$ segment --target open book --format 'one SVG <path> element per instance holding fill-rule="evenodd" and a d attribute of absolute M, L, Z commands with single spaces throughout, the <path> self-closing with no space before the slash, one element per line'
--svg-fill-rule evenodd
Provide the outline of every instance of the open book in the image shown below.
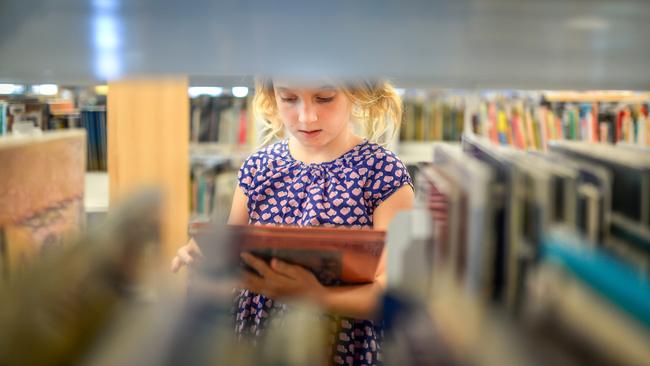
<path fill-rule="evenodd" d="M 312 271 L 323 285 L 334 285 L 373 282 L 384 246 L 385 232 L 367 229 L 308 227 L 258 226 L 248 225 L 228 225 L 217 230 L 224 230 L 228 233 L 217 234 L 213 240 L 218 238 L 231 240 L 230 247 L 238 252 L 248 252 L 269 262 L 273 258 L 300 265 Z M 190 231 L 204 251 L 209 243 L 199 237 L 204 236 L 209 226 L 193 225 Z M 208 261 L 211 256 L 206 256 Z"/>

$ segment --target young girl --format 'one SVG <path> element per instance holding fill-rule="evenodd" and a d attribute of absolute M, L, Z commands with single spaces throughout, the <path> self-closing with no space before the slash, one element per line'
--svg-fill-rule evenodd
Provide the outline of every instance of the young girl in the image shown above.
<path fill-rule="evenodd" d="M 233 224 L 319 226 L 340 226 L 385 230 L 397 211 L 411 208 L 413 201 L 413 185 L 407 171 L 395 154 L 380 146 L 376 141 L 390 135 L 401 118 L 401 101 L 392 86 L 385 82 L 356 82 L 339 85 L 329 83 L 307 86 L 284 80 L 261 79 L 257 81 L 254 102 L 255 114 L 267 123 L 265 144 L 285 131 L 288 137 L 255 153 L 245 161 L 239 172 L 239 184 L 235 192 L 229 220 Z M 238 336 L 258 337 L 262 334 L 269 319 L 279 316 L 288 309 L 278 301 L 297 298 L 314 302 L 325 310 L 334 324 L 332 335 L 332 363 L 337 364 L 376 364 L 381 361 L 381 341 L 383 333 L 380 324 L 367 319 L 373 318 L 379 296 L 386 285 L 384 256 L 374 283 L 361 285 L 330 287 L 322 286 L 310 271 L 275 259 L 269 264 L 245 252 L 242 259 L 260 274 L 243 274 L 244 289 L 239 292 L 236 302 L 236 332 Z M 191 242 L 181 248 L 171 264 L 175 272 L 183 265 L 191 264 L 201 254 L 195 243 Z M 353 123 L 361 123 L 368 138 L 359 137 L 353 133 Z"/>

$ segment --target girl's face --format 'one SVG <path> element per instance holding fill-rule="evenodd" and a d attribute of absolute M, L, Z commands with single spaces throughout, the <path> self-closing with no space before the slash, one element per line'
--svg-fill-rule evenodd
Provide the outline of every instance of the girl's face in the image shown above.
<path fill-rule="evenodd" d="M 274 81 L 274 92 L 280 118 L 286 128 L 302 145 L 312 147 L 324 147 L 338 139 L 346 137 L 349 130 L 352 108 L 352 103 L 342 91 L 331 85 L 325 85 L 315 88 L 307 88 L 280 81 Z"/>

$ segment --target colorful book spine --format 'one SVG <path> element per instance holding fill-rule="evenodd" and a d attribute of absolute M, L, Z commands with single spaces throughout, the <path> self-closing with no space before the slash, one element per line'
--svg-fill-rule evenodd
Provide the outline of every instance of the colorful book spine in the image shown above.
<path fill-rule="evenodd" d="M 4 135 L 8 133 L 8 125 L 7 116 L 8 104 L 4 102 L 0 101 L 0 136 Z"/>
<path fill-rule="evenodd" d="M 547 125 L 550 111 L 546 107 L 542 107 L 540 110 L 540 133 L 541 139 L 540 137 L 542 149 L 543 151 L 547 151 L 548 145 L 548 138 Z"/>
<path fill-rule="evenodd" d="M 599 122 L 598 118 L 599 112 L 598 103 L 592 103 L 592 126 L 593 140 L 591 141 L 595 142 L 600 141 L 599 130 L 598 125 L 599 127 Z"/>
<path fill-rule="evenodd" d="M 499 133 L 497 123 L 496 110 L 496 106 L 493 102 L 488 105 L 488 122 L 490 134 L 490 139 L 495 143 L 499 143 Z"/>
<path fill-rule="evenodd" d="M 507 119 L 505 112 L 501 110 L 497 112 L 498 124 L 498 140 L 500 144 L 505 145 L 511 145 L 512 140 L 509 135 L 509 131 Z"/>
<path fill-rule="evenodd" d="M 525 140 L 520 117 L 515 113 L 512 118 L 513 131 L 514 143 L 515 146 L 521 149 L 526 149 L 527 147 Z"/>
<path fill-rule="evenodd" d="M 528 146 L 535 149 L 538 149 L 539 147 L 536 140 L 537 140 L 534 131 L 532 116 L 530 109 L 526 109 L 525 113 L 525 117 L 527 145 Z"/>

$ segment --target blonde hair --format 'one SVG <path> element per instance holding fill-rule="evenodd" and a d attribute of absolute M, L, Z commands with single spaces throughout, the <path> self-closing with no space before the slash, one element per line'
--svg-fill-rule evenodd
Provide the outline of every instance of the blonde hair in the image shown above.
<path fill-rule="evenodd" d="M 366 138 L 371 141 L 384 145 L 393 138 L 401 121 L 402 111 L 402 102 L 394 87 L 387 81 L 360 80 L 338 84 L 340 88 L 353 105 L 352 118 L 361 124 Z M 282 138 L 283 124 L 279 116 L 274 90 L 273 82 L 270 76 L 256 79 L 255 88 L 255 95 L 253 101 L 253 113 L 256 119 L 263 121 L 262 140 L 262 146 L 266 145 L 276 138 Z"/>

